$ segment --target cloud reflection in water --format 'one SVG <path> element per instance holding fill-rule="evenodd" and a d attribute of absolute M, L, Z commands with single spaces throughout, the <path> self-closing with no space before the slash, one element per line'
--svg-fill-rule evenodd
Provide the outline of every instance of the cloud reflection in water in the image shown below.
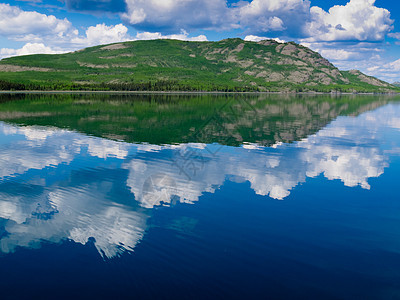
<path fill-rule="evenodd" d="M 340 117 L 319 132 L 293 144 L 277 144 L 270 148 L 249 144 L 237 148 L 225 146 L 198 144 L 164 145 L 131 144 L 87 136 L 66 130 L 42 127 L 21 127 L 0 123 L 0 218 L 4 219 L 0 243 L 0 251 L 6 253 L 13 252 L 18 246 L 38 248 L 43 240 L 56 243 L 69 239 L 85 245 L 92 237 L 95 241 L 95 246 L 103 257 L 111 258 L 133 249 L 145 234 L 152 207 L 159 205 L 167 205 L 171 202 L 194 203 L 205 193 L 214 193 L 229 177 L 239 181 L 249 181 L 253 190 L 258 194 L 281 200 L 287 197 L 298 184 L 305 182 L 307 177 L 315 177 L 321 174 L 330 180 L 341 180 L 345 186 L 369 189 L 368 179 L 379 177 L 388 165 L 394 149 L 399 149 L 399 139 L 388 141 L 383 132 L 390 131 L 400 135 L 400 105 L 389 105 L 375 111 L 365 113 L 358 117 Z M 175 157 L 189 149 L 194 149 L 200 156 L 192 158 L 201 160 L 201 167 L 190 178 L 172 163 Z"/>

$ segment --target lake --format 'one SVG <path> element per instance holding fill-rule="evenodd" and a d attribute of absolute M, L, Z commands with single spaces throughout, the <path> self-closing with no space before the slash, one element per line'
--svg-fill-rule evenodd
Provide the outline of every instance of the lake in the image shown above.
<path fill-rule="evenodd" d="M 172 94 L 125 95 L 88 94 L 0 94 L 0 286 L 2 299 L 87 299 L 219 299 L 223 298 L 258 299 L 400 299 L 400 198 L 397 189 L 400 182 L 400 96 L 313 95 L 219 94 L 194 95 Z"/>

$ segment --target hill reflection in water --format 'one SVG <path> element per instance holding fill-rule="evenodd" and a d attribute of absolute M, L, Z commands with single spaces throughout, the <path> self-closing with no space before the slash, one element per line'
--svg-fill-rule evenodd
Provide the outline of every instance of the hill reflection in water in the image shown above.
<path fill-rule="evenodd" d="M 265 201 L 284 200 L 290 197 L 291 193 L 309 178 L 323 176 L 329 180 L 340 180 L 344 186 L 371 189 L 369 179 L 380 177 L 390 165 L 391 157 L 400 154 L 400 105 L 395 103 L 384 105 L 391 100 L 366 101 L 351 111 L 352 103 L 340 103 L 341 110 L 330 113 L 328 108 L 320 110 L 322 117 L 314 111 L 301 111 L 299 104 L 282 103 L 284 109 L 276 103 L 264 103 L 262 114 L 257 102 L 251 104 L 249 110 L 258 111 L 254 119 L 239 119 L 235 129 L 227 120 L 234 120 L 230 109 L 218 114 L 218 124 L 213 124 L 212 114 L 199 118 L 201 138 L 197 143 L 189 138 L 194 130 L 182 125 L 186 120 L 177 127 L 170 127 L 176 120 L 168 119 L 166 131 L 174 131 L 172 140 L 157 134 L 157 139 L 165 139 L 165 144 L 131 143 L 104 138 L 80 116 L 72 120 L 70 125 L 66 126 L 67 117 L 49 119 L 54 113 L 40 114 L 31 111 L 30 117 L 26 117 L 25 124 L 15 125 L 23 114 L 2 113 L 7 122 L 0 123 L 0 217 L 3 225 L 0 229 L 0 250 L 5 253 L 14 252 L 18 247 L 39 248 L 44 241 L 58 243 L 66 239 L 83 244 L 93 241 L 101 256 L 111 258 L 133 250 L 146 233 L 153 208 L 181 203 L 194 204 L 206 193 L 213 193 L 227 182 L 248 182 L 255 193 L 265 197 Z M 217 129 L 220 125 L 228 135 L 235 131 L 236 136 L 217 136 Z M 145 127 L 137 129 L 133 124 L 131 131 L 144 135 Z M 219 140 L 230 141 L 224 145 L 213 142 Z M 341 111 L 354 116 L 339 116 Z M 280 115 L 275 120 L 271 120 L 271 114 Z M 299 113 L 298 118 L 293 117 L 294 111 Z M 328 124 L 321 128 L 315 124 Z M 177 142 L 180 135 L 183 142 Z M 314 124 L 308 127 L 304 124 Z"/>

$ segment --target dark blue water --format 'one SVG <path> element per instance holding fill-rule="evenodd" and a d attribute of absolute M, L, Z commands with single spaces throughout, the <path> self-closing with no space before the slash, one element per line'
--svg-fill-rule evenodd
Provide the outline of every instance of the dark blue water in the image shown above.
<path fill-rule="evenodd" d="M 400 183 L 400 104 L 390 103 L 353 116 L 338 116 L 314 133 L 288 143 L 277 142 L 270 147 L 244 141 L 240 147 L 201 143 L 153 145 L 146 143 L 130 143 L 90 136 L 73 130 L 37 125 L 22 126 L 7 122 L 0 122 L 0 299 L 149 299 L 213 299 L 228 298 L 281 299 L 400 299 L 400 200 L 398 188 Z"/>

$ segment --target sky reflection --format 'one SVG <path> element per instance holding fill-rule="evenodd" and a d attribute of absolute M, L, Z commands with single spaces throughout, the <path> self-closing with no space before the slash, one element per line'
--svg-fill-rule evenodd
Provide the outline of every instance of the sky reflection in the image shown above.
<path fill-rule="evenodd" d="M 344 186 L 371 189 L 369 179 L 379 177 L 389 165 L 392 155 L 398 155 L 400 142 L 400 105 L 391 104 L 356 117 L 340 117 L 315 134 L 292 144 L 279 143 L 271 147 L 264 147 L 253 144 L 245 144 L 241 147 L 199 144 L 158 145 L 142 144 L 132 144 L 87 136 L 76 132 L 47 127 L 28 126 L 24 127 L 0 123 L 0 217 L 3 221 L 3 228 L 0 227 L 0 252 L 7 253 L 15 251 L 17 247 L 37 248 L 44 241 L 57 243 L 66 239 L 83 244 L 93 241 L 101 256 L 111 258 L 132 250 L 145 234 L 152 207 L 180 203 L 195 203 L 205 193 L 213 193 L 222 186 L 227 179 L 236 182 L 248 181 L 256 194 L 279 200 L 289 197 L 293 189 L 308 178 L 322 175 L 329 180 L 340 180 Z"/>

